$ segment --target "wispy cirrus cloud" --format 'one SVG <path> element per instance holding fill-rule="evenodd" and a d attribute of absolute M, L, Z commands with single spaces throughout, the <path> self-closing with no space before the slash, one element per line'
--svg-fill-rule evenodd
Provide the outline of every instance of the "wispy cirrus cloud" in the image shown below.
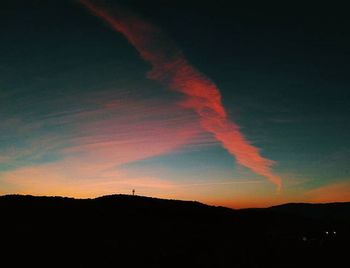
<path fill-rule="evenodd" d="M 214 136 L 230 154 L 234 156 L 240 164 L 250 169 L 254 172 L 265 177 L 273 183 L 280 189 L 281 185 L 281 178 L 272 172 L 271 167 L 274 162 L 260 155 L 259 149 L 252 145 L 245 137 L 240 130 L 239 126 L 234 122 L 229 120 L 221 101 L 221 94 L 215 84 L 201 73 L 189 63 L 178 48 L 155 26 L 141 19 L 131 12 L 126 9 L 119 6 L 113 9 L 106 6 L 101 1 L 85 0 L 80 0 L 92 13 L 101 18 L 111 25 L 113 29 L 123 34 L 139 53 L 141 57 L 152 65 L 152 70 L 148 73 L 148 77 L 162 83 L 173 90 L 184 94 L 186 98 L 181 104 L 185 107 L 195 112 L 198 116 L 201 126 L 207 131 L 213 134 Z"/>
<path fill-rule="evenodd" d="M 67 156 L 78 155 L 80 159 L 93 159 L 96 161 L 111 162 L 111 164 L 118 165 L 164 154 L 181 148 L 181 146 L 188 145 L 195 146 L 197 142 L 200 145 L 211 142 L 212 138 L 204 134 L 195 117 L 190 113 L 184 112 L 174 104 L 168 103 L 159 103 L 152 101 L 126 101 L 120 102 L 116 99 L 115 101 L 107 102 L 102 110 L 96 111 L 95 120 L 91 121 L 92 113 L 80 114 L 80 119 L 77 125 L 80 135 L 72 139 L 72 146 L 63 150 Z"/>
<path fill-rule="evenodd" d="M 0 172 L 0 181 L 3 193 L 21 193 L 84 196 L 98 195 L 125 191 L 133 187 L 149 190 L 153 189 L 156 193 L 158 188 L 167 187 L 172 183 L 152 177 L 148 177 L 142 174 L 129 174 L 127 170 L 119 167 L 125 164 L 199 146 L 212 144 L 215 140 L 203 131 L 193 113 L 185 111 L 172 101 L 159 100 L 155 98 L 147 99 L 139 99 L 132 96 L 122 101 L 117 95 L 112 98 L 97 98 L 92 107 L 81 105 L 79 109 L 73 109 L 71 112 L 48 114 L 35 121 L 35 127 L 31 128 L 31 123 L 20 120 L 9 123 L 8 127 L 28 128 L 35 131 L 24 132 L 24 136 L 16 135 L 18 139 L 26 139 L 19 145 L 8 140 L 7 149 L 2 151 L 0 164 L 11 163 L 12 167 Z M 52 131 L 47 131 L 48 126 L 54 127 Z M 54 155 L 58 156 L 53 159 L 45 159 Z"/>

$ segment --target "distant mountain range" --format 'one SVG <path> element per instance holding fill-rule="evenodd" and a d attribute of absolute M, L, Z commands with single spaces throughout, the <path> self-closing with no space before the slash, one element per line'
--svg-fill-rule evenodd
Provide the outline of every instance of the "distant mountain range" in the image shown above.
<path fill-rule="evenodd" d="M 329 222 L 344 221 L 350 221 L 350 202 L 338 202 L 336 203 L 315 204 L 305 203 L 290 203 L 281 205 L 268 208 L 270 210 L 282 213 L 286 213 L 299 216 L 302 216 L 315 219 L 321 219 Z"/>
<path fill-rule="evenodd" d="M 347 251 L 350 240 L 350 203 L 312 204 L 288 204 L 262 209 L 243 209 L 237 210 L 221 207 L 209 206 L 198 202 L 160 199 L 139 196 L 119 195 L 104 196 L 94 199 L 76 199 L 60 197 L 40 197 L 17 195 L 0 196 L 0 214 L 1 242 L 5 249 L 2 253 L 2 261 L 10 261 L 10 267 L 21 265 L 75 267 L 163 267 L 327 267 L 344 267 L 339 264 L 347 259 Z"/>

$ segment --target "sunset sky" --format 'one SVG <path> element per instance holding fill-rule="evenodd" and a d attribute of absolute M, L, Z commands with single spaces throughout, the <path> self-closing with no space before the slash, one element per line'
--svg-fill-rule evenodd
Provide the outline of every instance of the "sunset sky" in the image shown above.
<path fill-rule="evenodd" d="M 140 195 L 164 198 L 191 200 L 236 208 L 249 207 L 263 207 L 289 202 L 323 202 L 350 201 L 350 52 L 348 15 L 345 8 L 316 5 L 277 6 L 227 3 L 234 1 L 172 1 L 148 0 L 100 1 L 96 0 L 30 1 L 7 0 L 1 2 L 0 17 L 1 38 L 0 49 L 0 194 L 60 195 L 74 197 L 93 197 L 110 194 L 130 194 L 133 188 Z"/>

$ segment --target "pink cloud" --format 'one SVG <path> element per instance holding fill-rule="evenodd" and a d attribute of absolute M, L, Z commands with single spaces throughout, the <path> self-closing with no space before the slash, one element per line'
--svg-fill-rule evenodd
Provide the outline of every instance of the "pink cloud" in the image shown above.
<path fill-rule="evenodd" d="M 192 66 L 185 58 L 177 47 L 167 38 L 162 33 L 157 27 L 140 19 L 134 14 L 123 8 L 119 7 L 113 10 L 106 7 L 100 2 L 89 0 L 80 0 L 92 13 L 101 18 L 111 25 L 113 29 L 123 34 L 139 53 L 141 57 L 152 65 L 152 69 L 147 76 L 162 83 L 175 91 L 183 93 L 186 98 L 181 105 L 193 111 L 198 115 L 201 126 L 207 131 L 213 134 L 216 139 L 221 143 L 223 147 L 235 157 L 240 164 L 250 169 L 254 172 L 265 177 L 280 189 L 281 185 L 281 178 L 272 172 L 271 167 L 274 162 L 261 156 L 259 149 L 253 146 L 244 136 L 235 122 L 229 120 L 221 101 L 221 95 L 219 90 L 216 85 Z"/>

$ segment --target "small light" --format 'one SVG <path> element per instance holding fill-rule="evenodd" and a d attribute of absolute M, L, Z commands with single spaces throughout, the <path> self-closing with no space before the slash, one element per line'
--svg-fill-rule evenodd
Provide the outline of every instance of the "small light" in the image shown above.
<path fill-rule="evenodd" d="M 328 231 L 325 232 L 328 236 L 329 232 Z"/>
<path fill-rule="evenodd" d="M 336 234 L 336 231 L 334 231 L 333 234 Z"/>

